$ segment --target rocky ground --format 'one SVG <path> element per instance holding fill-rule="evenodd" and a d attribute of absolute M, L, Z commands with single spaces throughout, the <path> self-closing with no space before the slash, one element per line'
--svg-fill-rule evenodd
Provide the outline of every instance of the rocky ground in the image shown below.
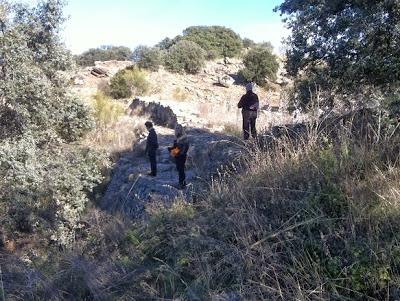
<path fill-rule="evenodd" d="M 132 151 L 123 154 L 115 166 L 112 173 L 112 179 L 101 202 L 101 207 L 112 212 L 119 212 L 134 218 L 143 217 L 146 207 L 156 205 L 160 202 L 164 205 L 168 205 L 176 198 L 180 196 L 188 201 L 192 201 L 194 195 L 210 178 L 223 165 L 231 165 L 235 163 L 243 147 L 242 142 L 236 137 L 215 133 L 202 129 L 193 128 L 187 131 L 190 144 L 186 173 L 188 185 L 184 191 L 177 188 L 178 176 L 175 165 L 174 159 L 169 153 L 167 147 L 172 145 L 174 137 L 172 129 L 156 126 L 160 146 L 157 154 L 158 166 L 158 172 L 157 177 L 151 177 L 147 175 L 149 171 L 149 162 L 144 150 L 146 141 L 143 139 L 133 147 Z"/>

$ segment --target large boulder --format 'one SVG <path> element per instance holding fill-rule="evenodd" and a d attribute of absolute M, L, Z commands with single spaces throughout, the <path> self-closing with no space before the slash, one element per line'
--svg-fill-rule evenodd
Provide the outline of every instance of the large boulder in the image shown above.
<path fill-rule="evenodd" d="M 218 83 L 223 86 L 227 88 L 231 87 L 235 82 L 235 79 L 230 76 L 226 74 L 222 76 L 219 76 L 218 79 Z"/>
<path fill-rule="evenodd" d="M 99 78 L 108 77 L 108 75 L 107 70 L 106 70 L 102 68 L 97 67 L 93 67 L 91 71 L 91 74 L 94 76 Z"/>

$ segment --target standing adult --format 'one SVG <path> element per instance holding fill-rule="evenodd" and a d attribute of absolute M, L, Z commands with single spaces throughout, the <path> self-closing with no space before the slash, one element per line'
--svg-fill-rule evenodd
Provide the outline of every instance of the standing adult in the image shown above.
<path fill-rule="evenodd" d="M 146 151 L 145 151 L 149 158 L 151 170 L 148 174 L 149 175 L 153 177 L 157 176 L 157 166 L 156 153 L 159 146 L 158 144 L 158 140 L 157 135 L 153 126 L 153 123 L 149 121 L 145 122 L 145 126 L 149 133 L 147 139 L 146 147 Z"/>
<path fill-rule="evenodd" d="M 256 124 L 257 114 L 259 107 L 259 99 L 257 95 L 253 91 L 255 85 L 251 82 L 246 85 L 246 94 L 242 96 L 238 104 L 238 108 L 242 108 L 243 126 L 243 132 L 244 140 L 248 140 L 250 136 L 250 132 L 253 138 L 256 139 L 257 137 Z"/>
<path fill-rule="evenodd" d="M 172 155 L 175 159 L 176 167 L 178 172 L 179 178 L 179 188 L 183 190 L 186 186 L 185 164 L 187 159 L 187 153 L 189 149 L 189 143 L 188 138 L 182 126 L 183 125 L 178 124 L 175 128 L 175 138 L 173 146 L 168 148 Z"/>

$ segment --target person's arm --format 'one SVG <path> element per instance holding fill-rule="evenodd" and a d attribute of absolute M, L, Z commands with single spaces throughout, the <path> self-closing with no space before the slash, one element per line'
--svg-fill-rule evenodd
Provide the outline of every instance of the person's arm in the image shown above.
<path fill-rule="evenodd" d="M 180 152 L 178 156 L 179 157 L 186 155 L 188 151 L 189 147 L 189 143 L 187 142 L 179 142 L 181 143 L 177 143 L 177 146 L 180 150 Z"/>
<path fill-rule="evenodd" d="M 173 145 L 170 147 L 168 147 L 168 151 L 170 151 L 175 148 L 177 147 L 177 142 L 178 141 L 174 140 Z"/>
<path fill-rule="evenodd" d="M 148 140 L 148 148 L 149 152 L 150 150 L 152 151 L 157 149 L 157 137 L 154 131 L 152 131 L 149 133 Z"/>
<path fill-rule="evenodd" d="M 238 108 L 243 108 L 244 102 L 245 97 L 243 96 L 242 96 L 238 104 Z"/>
<path fill-rule="evenodd" d="M 159 147 L 157 134 L 154 134 L 154 148 L 157 149 L 159 148 L 157 147 Z"/>
<path fill-rule="evenodd" d="M 149 150 L 149 135 L 146 140 L 145 154 L 147 155 Z"/>

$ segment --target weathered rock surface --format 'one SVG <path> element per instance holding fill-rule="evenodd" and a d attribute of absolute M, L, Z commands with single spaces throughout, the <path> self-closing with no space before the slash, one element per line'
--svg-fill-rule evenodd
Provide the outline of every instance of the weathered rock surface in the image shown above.
<path fill-rule="evenodd" d="M 91 74 L 94 75 L 94 76 L 99 78 L 108 77 L 107 70 L 106 70 L 102 68 L 97 67 L 93 67 L 91 71 Z"/>
<path fill-rule="evenodd" d="M 177 116 L 170 107 L 161 104 L 157 102 L 147 102 L 137 98 L 132 101 L 129 107 L 131 113 L 140 116 L 147 116 L 157 125 L 158 125 L 170 128 L 175 128 L 177 121 Z"/>
<path fill-rule="evenodd" d="M 132 151 L 122 156 L 114 168 L 112 178 L 101 204 L 101 208 L 114 212 L 120 212 L 133 218 L 143 217 L 146 206 L 156 202 L 161 202 L 166 206 L 179 196 L 190 201 L 193 192 L 223 165 L 231 165 L 239 157 L 242 146 L 238 138 L 198 129 L 188 130 L 190 145 L 186 172 L 188 187 L 183 191 L 177 189 L 178 176 L 174 160 L 166 148 L 172 144 L 174 138 L 172 130 L 157 128 L 160 147 L 158 153 L 158 175 L 154 178 L 146 175 L 149 170 L 149 162 L 144 152 L 145 140 L 138 143 Z"/>
<path fill-rule="evenodd" d="M 235 79 L 230 76 L 226 74 L 227 75 L 219 76 L 218 79 L 218 83 L 223 86 L 227 88 L 231 87 L 235 82 Z"/>

